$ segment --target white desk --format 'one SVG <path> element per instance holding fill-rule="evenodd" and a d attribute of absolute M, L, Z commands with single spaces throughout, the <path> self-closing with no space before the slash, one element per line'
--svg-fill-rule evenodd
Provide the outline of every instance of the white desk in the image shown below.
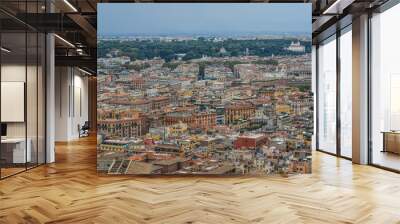
<path fill-rule="evenodd" d="M 12 163 L 22 163 L 31 162 L 31 143 L 32 145 L 31 139 L 28 138 L 26 142 L 28 143 L 25 152 L 25 138 L 2 138 L 1 140 L 2 148 L 2 152 L 11 151 L 12 149 Z"/>

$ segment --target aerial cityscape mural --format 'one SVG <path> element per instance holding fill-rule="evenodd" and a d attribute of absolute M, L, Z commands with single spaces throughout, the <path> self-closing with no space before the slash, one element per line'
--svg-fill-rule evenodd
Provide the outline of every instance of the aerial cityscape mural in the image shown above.
<path fill-rule="evenodd" d="M 98 121 L 97 170 L 103 174 L 152 175 L 285 175 L 311 173 L 311 140 L 313 133 L 313 96 L 311 85 L 311 4 L 305 4 L 145 4 L 108 4 L 99 4 L 97 117 Z"/>

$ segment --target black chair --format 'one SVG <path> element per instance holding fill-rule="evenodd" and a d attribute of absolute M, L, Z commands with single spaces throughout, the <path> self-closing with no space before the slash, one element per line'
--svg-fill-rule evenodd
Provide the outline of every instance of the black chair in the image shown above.
<path fill-rule="evenodd" d="M 79 124 L 78 126 L 79 132 L 79 138 L 82 137 L 87 137 L 89 135 L 90 125 L 89 121 L 85 121 L 84 125 L 81 128 Z"/>

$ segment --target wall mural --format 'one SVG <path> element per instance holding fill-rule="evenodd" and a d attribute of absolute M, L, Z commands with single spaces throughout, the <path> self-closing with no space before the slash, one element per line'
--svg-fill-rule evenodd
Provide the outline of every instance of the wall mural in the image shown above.
<path fill-rule="evenodd" d="M 259 3 L 239 4 L 225 3 L 215 4 L 207 3 L 159 4 L 155 3 L 135 4 L 131 3 L 123 4 L 104 3 L 98 6 L 98 125 L 97 170 L 101 174 L 154 175 L 262 175 L 311 173 L 311 140 L 313 132 L 313 95 L 311 91 L 311 4 L 269 4 Z"/>

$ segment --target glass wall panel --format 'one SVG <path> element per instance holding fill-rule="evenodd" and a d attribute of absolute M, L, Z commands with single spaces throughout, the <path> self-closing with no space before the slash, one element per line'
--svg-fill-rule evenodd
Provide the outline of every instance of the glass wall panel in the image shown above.
<path fill-rule="evenodd" d="M 341 155 L 350 158 L 352 157 L 352 38 L 351 25 L 342 31 L 340 38 L 340 89 L 340 125 L 341 129 L 340 131 L 341 147 L 340 145 Z"/>
<path fill-rule="evenodd" d="M 38 109 L 37 113 L 38 115 L 38 137 L 37 135 L 38 141 L 38 165 L 45 163 L 45 106 L 45 87 L 46 89 L 45 80 L 45 64 L 46 56 L 45 47 L 46 41 L 44 33 L 39 33 L 38 36 L 39 40 L 38 41 L 38 75 L 37 79 L 38 85 L 38 99 L 37 97 L 38 103 L 37 107 Z"/>
<path fill-rule="evenodd" d="M 319 46 L 318 51 L 318 120 L 318 149 L 332 153 L 336 153 L 336 83 L 336 36 L 333 36 Z"/>
<path fill-rule="evenodd" d="M 1 122 L 0 165 L 0 178 L 4 178 L 41 164 L 45 163 L 45 69 L 45 62 L 46 58 L 45 47 L 46 42 L 45 35 L 34 28 L 7 14 L 0 12 L 0 41 L 1 51 L 0 64 L 1 70 L 0 81 L 1 103 L 0 108 L 1 114 L 0 118 Z M 9 11 L 22 16 L 26 13 L 43 13 L 45 9 L 44 6 L 44 1 L 0 1 L 0 7 L 5 8 Z"/>
<path fill-rule="evenodd" d="M 313 114 L 313 118 L 314 122 L 317 121 L 317 112 L 315 108 L 317 108 L 316 104 L 317 102 L 316 96 L 317 84 L 316 80 L 317 72 L 317 50 L 316 45 L 313 45 L 312 48 L 312 82 L 313 102 L 313 107 L 314 109 Z M 312 146 L 312 150 L 316 150 L 316 141 L 317 125 L 314 125 L 313 127 Z"/>
<path fill-rule="evenodd" d="M 37 165 L 38 155 L 38 143 L 37 139 L 38 129 L 38 111 L 37 102 L 38 94 L 37 89 L 38 69 L 38 47 L 38 36 L 36 32 L 27 32 L 27 51 L 28 55 L 27 60 L 27 80 L 26 85 L 27 91 L 26 96 L 26 100 L 27 108 L 26 106 L 27 116 L 27 134 L 28 150 L 31 150 L 30 157 L 31 157 L 29 163 L 27 164 L 28 168 L 33 167 Z"/>
<path fill-rule="evenodd" d="M 26 46 L 26 32 L 3 32 L 1 35 L 2 56 L 1 57 L 1 113 L 2 135 L 1 142 L 2 178 L 22 171 L 26 170 L 26 162 L 30 162 L 31 156 L 31 152 L 26 150 L 29 145 L 26 140 L 26 116 L 25 112 L 26 82 L 27 69 L 26 62 L 27 57 Z"/>
<path fill-rule="evenodd" d="M 397 5 L 380 14 L 374 15 L 371 20 L 372 47 L 371 52 L 372 65 L 371 82 L 371 117 L 372 163 L 378 165 L 393 169 L 400 170 L 400 102 L 399 98 L 400 94 L 400 64 L 398 58 L 398 54 L 400 51 L 400 32 L 398 32 L 398 21 L 400 21 L 400 5 Z"/>
<path fill-rule="evenodd" d="M 27 167 L 30 168 L 37 166 L 38 162 L 38 96 L 38 63 L 39 58 L 38 45 L 39 39 L 38 32 L 32 29 L 27 29 L 27 51 L 28 55 L 27 60 L 27 109 L 27 139 L 31 152 L 31 161 L 27 163 Z M 31 14 L 38 13 L 40 7 L 37 1 L 27 1 L 27 6 L 24 11 Z M 38 17 L 33 17 L 30 22 L 38 23 Z"/>

